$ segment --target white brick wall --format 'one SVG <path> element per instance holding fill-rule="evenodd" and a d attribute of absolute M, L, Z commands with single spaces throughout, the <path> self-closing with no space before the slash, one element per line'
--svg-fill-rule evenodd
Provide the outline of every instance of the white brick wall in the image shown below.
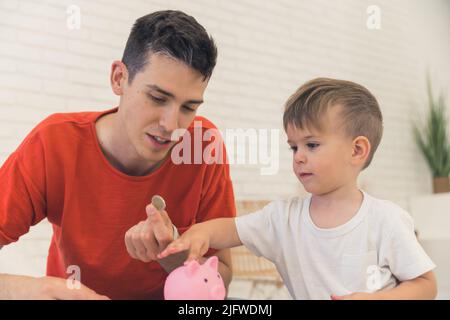
<path fill-rule="evenodd" d="M 219 60 L 205 97 L 207 102 L 200 110 L 221 128 L 280 128 L 280 173 L 272 176 L 259 176 L 259 167 L 232 166 L 232 174 L 236 195 L 240 199 L 264 199 L 284 197 L 304 191 L 291 173 L 291 161 L 281 124 L 283 104 L 289 95 L 303 82 L 313 77 L 328 76 L 357 81 L 367 86 L 379 99 L 385 119 L 385 134 L 372 166 L 361 176 L 361 185 L 372 194 L 395 201 L 406 208 L 408 197 L 431 191 L 430 175 L 412 140 L 410 125 L 412 119 L 426 111 L 425 72 L 429 67 L 436 89 L 443 88 L 448 94 L 450 86 L 450 6 L 448 1 L 366 0 L 317 1 L 283 0 L 242 0 L 238 1 L 208 0 L 179 1 L 99 0 L 94 1 L 42 0 L 0 0 L 0 164 L 13 151 L 28 132 L 47 115 L 56 112 L 106 109 L 116 105 L 118 100 L 109 87 L 110 64 L 115 59 L 120 59 L 130 29 L 135 19 L 147 13 L 161 9 L 180 9 L 195 16 L 216 39 L 219 50 Z M 80 30 L 68 30 L 66 26 L 66 8 L 71 4 L 79 5 L 82 14 Z M 366 29 L 367 7 L 373 3 L 381 8 L 381 30 Z M 0 271 L 4 262 L 0 252 Z"/>

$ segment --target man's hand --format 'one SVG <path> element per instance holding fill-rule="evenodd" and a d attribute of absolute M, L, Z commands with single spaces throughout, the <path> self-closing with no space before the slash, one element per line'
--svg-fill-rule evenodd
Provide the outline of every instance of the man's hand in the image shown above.
<path fill-rule="evenodd" d="M 45 277 L 37 278 L 25 276 L 9 275 L 4 274 L 0 276 L 0 299 L 27 300 L 109 300 L 109 298 L 103 295 L 98 294 L 84 285 L 80 284 L 79 288 L 70 289 L 67 284 L 67 280 L 61 278 L 51 277 Z"/>
<path fill-rule="evenodd" d="M 159 211 L 151 204 L 146 206 L 147 219 L 142 221 L 128 230 L 125 235 L 125 242 L 127 250 L 131 257 L 138 259 L 144 262 L 148 262 L 157 260 L 157 254 L 161 252 L 173 239 L 173 225 L 166 211 L 164 210 Z"/>
<path fill-rule="evenodd" d="M 209 248 L 210 240 L 209 234 L 203 231 L 200 224 L 198 225 L 194 225 L 176 240 L 169 244 L 161 253 L 157 255 L 157 258 L 161 259 L 173 254 L 188 250 L 189 253 L 186 261 L 194 260 L 198 260 L 205 255 Z"/>

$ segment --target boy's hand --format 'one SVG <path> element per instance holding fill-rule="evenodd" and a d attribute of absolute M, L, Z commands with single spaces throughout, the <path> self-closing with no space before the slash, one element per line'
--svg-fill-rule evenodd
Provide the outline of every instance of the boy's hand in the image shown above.
<path fill-rule="evenodd" d="M 179 252 L 188 250 L 189 252 L 188 256 L 186 261 L 195 260 L 199 260 L 208 251 L 209 247 L 209 238 L 207 234 L 201 231 L 201 229 L 196 225 L 194 225 L 182 235 L 177 239 L 171 243 L 161 252 L 157 256 L 158 260 L 164 258 L 168 256 Z"/>
<path fill-rule="evenodd" d="M 361 292 L 357 292 L 347 295 L 339 296 L 335 295 L 331 295 L 331 300 L 376 300 L 376 296 L 374 294 Z"/>

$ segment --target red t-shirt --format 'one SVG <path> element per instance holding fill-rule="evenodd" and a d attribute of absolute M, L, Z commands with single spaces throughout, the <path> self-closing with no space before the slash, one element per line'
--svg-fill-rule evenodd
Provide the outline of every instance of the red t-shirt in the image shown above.
<path fill-rule="evenodd" d="M 100 148 L 95 129 L 95 122 L 101 115 L 118 110 L 114 109 L 103 112 L 91 112 L 56 114 L 49 117 L 37 126 L 6 161 L 0 169 L 0 246 L 19 240 L 20 236 L 28 232 L 30 227 L 46 217 L 54 226 L 47 263 L 47 275 L 66 278 L 73 273 L 67 273 L 69 265 L 77 265 L 80 269 L 81 282 L 92 289 L 113 299 L 162 299 L 163 287 L 167 274 L 157 262 L 145 263 L 130 257 L 126 250 L 124 236 L 128 229 L 146 218 L 145 208 L 155 194 L 161 195 L 166 201 L 166 209 L 173 223 L 182 232 L 195 223 L 218 217 L 235 216 L 234 194 L 227 164 L 174 164 L 169 156 L 159 168 L 147 176 L 129 176 L 117 170 L 107 161 Z M 195 121 L 202 121 L 202 131 L 216 127 L 205 118 L 196 117 Z M 188 131 L 193 132 L 192 124 Z"/>

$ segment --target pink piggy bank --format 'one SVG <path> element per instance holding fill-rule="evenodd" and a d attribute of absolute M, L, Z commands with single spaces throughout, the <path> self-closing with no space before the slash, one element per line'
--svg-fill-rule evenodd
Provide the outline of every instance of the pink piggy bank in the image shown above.
<path fill-rule="evenodd" d="M 166 300 L 224 300 L 226 291 L 222 278 L 218 272 L 218 259 L 215 255 L 206 260 L 204 264 L 200 265 L 197 261 L 193 260 L 172 271 L 167 278 L 164 287 L 164 296 Z"/>

